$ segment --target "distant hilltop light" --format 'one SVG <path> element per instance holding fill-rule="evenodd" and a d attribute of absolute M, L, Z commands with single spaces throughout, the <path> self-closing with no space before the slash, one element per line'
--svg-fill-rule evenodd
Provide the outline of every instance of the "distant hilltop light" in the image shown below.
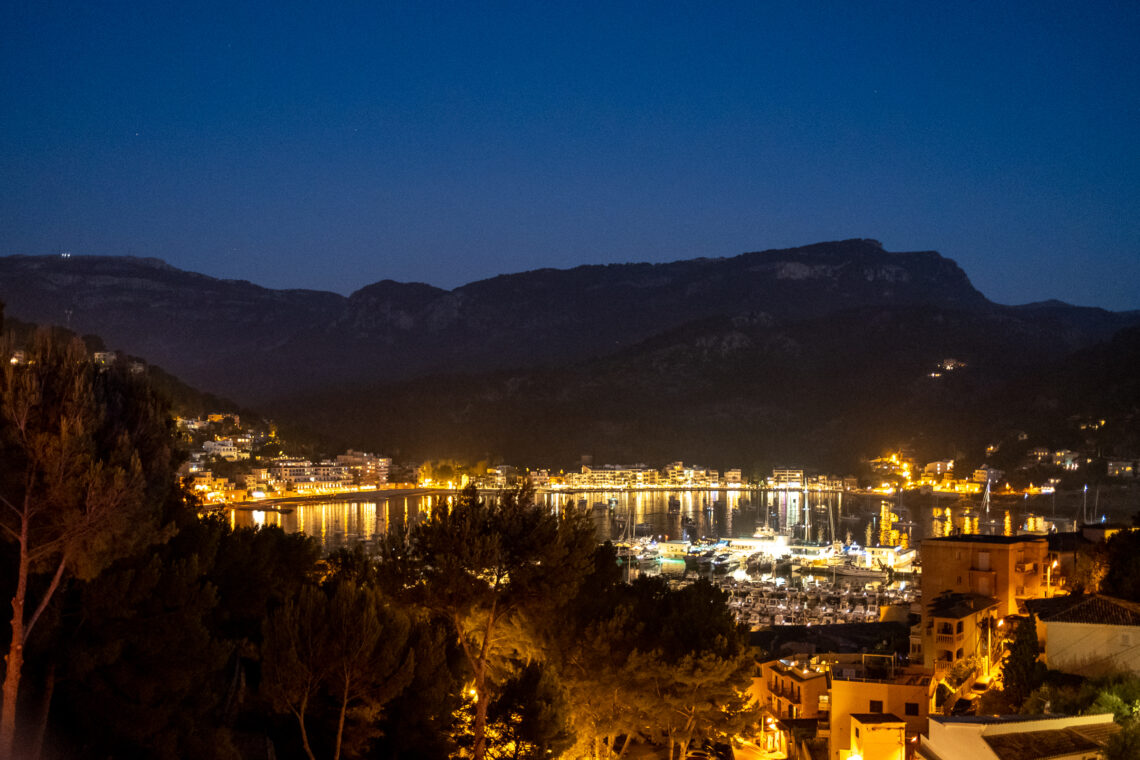
<path fill-rule="evenodd" d="M 60 257 L 64 259 L 68 259 L 72 256 L 71 252 L 61 252 Z"/>

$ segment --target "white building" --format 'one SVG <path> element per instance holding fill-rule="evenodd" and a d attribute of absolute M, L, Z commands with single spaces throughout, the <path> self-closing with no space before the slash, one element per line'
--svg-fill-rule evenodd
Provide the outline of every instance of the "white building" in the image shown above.
<path fill-rule="evenodd" d="M 777 488 L 801 488 L 804 484 L 804 471 L 800 469 L 781 468 L 783 469 L 773 469 L 772 482 Z"/>
<path fill-rule="evenodd" d="M 372 485 L 380 485 L 388 482 L 392 462 L 391 458 L 381 457 L 369 452 L 365 452 L 349 449 L 346 453 L 336 456 L 336 463 L 346 467 L 365 484 Z"/>
<path fill-rule="evenodd" d="M 924 474 L 927 475 L 938 477 L 952 472 L 954 467 L 954 460 L 939 460 L 925 464 Z"/>
<path fill-rule="evenodd" d="M 659 484 L 661 480 L 659 471 L 649 468 L 642 464 L 632 466 L 608 465 L 596 469 L 586 465 L 582 466 L 580 473 L 566 473 L 565 480 L 567 486 L 583 488 L 612 488 L 652 486 Z"/>
<path fill-rule="evenodd" d="M 927 735 L 922 737 L 915 756 L 920 760 L 1007 760 L 1012 757 L 1021 760 L 1094 760 L 1104 757 L 1103 751 L 1109 739 L 1120 730 L 1111 713 L 1089 715 L 1053 717 L 1031 716 L 968 716 L 960 717 L 930 716 Z"/>
<path fill-rule="evenodd" d="M 216 456 L 229 461 L 248 460 L 250 456 L 250 452 L 239 448 L 232 439 L 223 439 L 212 441 L 205 441 L 202 446 L 203 450 L 207 455 Z"/>
<path fill-rule="evenodd" d="M 1056 597 L 1027 601 L 1027 608 L 1038 616 L 1038 639 L 1043 642 L 1044 661 L 1050 668 L 1089 677 L 1124 671 L 1140 675 L 1140 604 L 1102 595 Z"/>
<path fill-rule="evenodd" d="M 351 483 L 352 477 L 347 466 L 331 462 L 312 463 L 304 460 L 279 462 L 268 468 L 270 477 L 274 481 L 279 481 L 288 486 L 288 490 L 303 492 L 330 490 Z"/>

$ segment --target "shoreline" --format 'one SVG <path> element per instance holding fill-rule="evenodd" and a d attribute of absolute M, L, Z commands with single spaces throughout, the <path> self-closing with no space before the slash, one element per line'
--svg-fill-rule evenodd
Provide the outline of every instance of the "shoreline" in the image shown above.
<path fill-rule="evenodd" d="M 246 511 L 280 511 L 280 507 L 296 506 L 314 502 L 351 501 L 358 499 L 368 500 L 382 497 L 420 495 L 432 493 L 451 493 L 445 489 L 438 489 L 414 487 L 412 488 L 398 488 L 376 489 L 364 491 L 349 491 L 326 494 L 311 494 L 248 500 L 237 502 L 228 502 L 210 506 L 222 510 L 236 509 Z"/>

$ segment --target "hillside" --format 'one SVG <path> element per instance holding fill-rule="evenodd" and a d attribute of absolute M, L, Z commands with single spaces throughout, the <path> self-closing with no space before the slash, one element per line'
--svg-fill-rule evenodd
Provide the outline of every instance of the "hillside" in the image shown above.
<path fill-rule="evenodd" d="M 488 457 L 556 466 L 592 453 L 598 461 L 694 459 L 712 463 L 750 458 L 758 468 L 782 461 L 810 461 L 842 467 L 889 444 L 910 443 L 936 457 L 976 449 L 999 423 L 1029 425 L 1040 408 L 1021 403 L 1018 389 L 1065 371 L 1066 357 L 1087 350 L 1140 321 L 1140 316 L 1049 302 L 1012 307 L 994 304 L 977 291 L 957 264 L 933 252 L 889 253 L 873 240 L 852 240 L 722 258 L 535 271 L 496 277 L 447 291 L 424 284 L 381 281 L 346 296 L 306 290 L 278 291 L 181 271 L 153 259 L 91 257 L 0 257 L 0 294 L 12 315 L 101 335 L 108 346 L 162 365 L 194 386 L 222 394 L 336 440 L 413 459 L 434 456 Z M 938 372 L 946 358 L 962 365 Z"/>
<path fill-rule="evenodd" d="M 502 456 L 506 461 L 560 467 L 590 453 L 599 462 L 694 460 L 715 466 L 733 462 L 761 472 L 781 463 L 807 462 L 844 471 L 887 446 L 913 446 L 920 459 L 975 454 L 1009 426 L 1028 429 L 1047 418 L 1038 407 L 1012 401 L 1051 378 L 1077 375 L 1058 354 L 1057 325 L 1001 310 L 974 312 L 916 307 L 866 307 L 780 326 L 758 317 L 714 318 L 682 327 L 610 356 L 558 368 L 431 376 L 410 382 L 343 387 L 301 396 L 274 407 L 275 413 L 293 415 L 324 434 L 380 446 L 411 459 L 443 455 L 473 459 Z M 1095 388 L 1073 388 L 1054 401 L 1054 411 L 1074 407 Z M 953 371 L 939 366 L 947 359 L 957 360 Z M 1120 399 L 1100 407 L 1123 408 Z"/>
<path fill-rule="evenodd" d="M 0 257 L 0 295 L 13 315 L 32 322 L 61 324 L 79 332 L 100 334 L 114 348 L 149 358 L 193 383 L 250 403 L 338 381 L 397 380 L 458 368 L 481 371 L 540 364 L 554 366 L 605 355 L 682 325 L 715 316 L 757 313 L 780 324 L 861 306 L 923 304 L 960 308 L 986 308 L 989 304 L 954 263 L 934 253 L 890 253 L 873 241 L 855 240 L 790 249 L 669 263 L 592 266 L 504 275 L 446 291 L 422 284 L 381 281 L 346 297 L 331 293 L 299 290 L 278 291 L 178 270 L 157 260 L 120 257 Z"/>

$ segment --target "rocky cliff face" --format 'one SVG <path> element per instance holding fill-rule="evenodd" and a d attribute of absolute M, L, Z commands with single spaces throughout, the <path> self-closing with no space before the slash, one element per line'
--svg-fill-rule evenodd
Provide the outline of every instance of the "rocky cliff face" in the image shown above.
<path fill-rule="evenodd" d="M 347 297 L 319 291 L 266 289 L 244 281 L 221 280 L 173 268 L 157 260 L 119 257 L 0 257 L 0 297 L 14 316 L 101 335 L 109 346 L 147 358 L 202 388 L 229 394 L 248 404 L 334 383 L 391 382 L 443 371 L 488 371 L 512 367 L 559 366 L 609 355 L 690 324 L 714 318 L 740 317 L 780 326 L 857 308 L 922 306 L 941 309 L 988 312 L 998 309 L 973 287 L 958 265 L 934 252 L 890 253 L 873 240 L 850 240 L 791 249 L 748 253 L 729 258 L 539 270 L 495 277 L 448 291 L 417 283 L 377 282 Z"/>

